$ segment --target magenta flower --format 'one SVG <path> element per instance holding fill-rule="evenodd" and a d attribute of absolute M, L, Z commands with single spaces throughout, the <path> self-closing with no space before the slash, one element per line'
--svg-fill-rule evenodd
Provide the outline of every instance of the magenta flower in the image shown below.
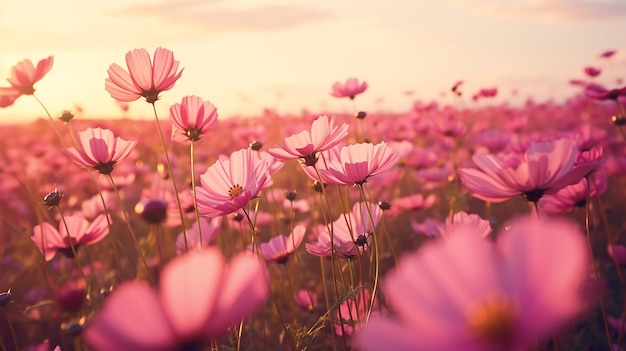
<path fill-rule="evenodd" d="M 589 190 L 589 197 L 592 198 L 601 195 L 606 191 L 608 184 L 608 180 L 607 175 L 603 172 L 598 171 L 593 173 L 587 178 L 581 179 L 578 183 L 564 187 L 554 194 L 547 194 L 540 199 L 538 203 L 539 207 L 541 213 L 554 214 L 560 214 L 572 211 L 575 208 L 581 208 L 586 205 L 588 192 Z M 588 190 L 588 184 L 590 184 L 590 188 Z M 587 179 L 591 180 L 589 183 Z"/>
<path fill-rule="evenodd" d="M 583 234 L 574 224 L 558 220 L 544 220 L 527 217 L 512 222 L 510 230 L 500 233 L 498 243 L 494 244 L 475 235 L 454 235 L 447 240 L 433 241 L 415 253 L 405 256 L 383 280 L 382 288 L 388 304 L 397 316 L 370 320 L 368 327 L 359 337 L 360 345 L 366 350 L 524 350 L 549 335 L 583 312 L 587 306 L 586 297 L 580 288 L 589 275 L 589 260 Z"/>
<path fill-rule="evenodd" d="M 614 244 L 612 245 L 608 245 L 607 247 L 607 251 L 610 257 L 618 264 L 622 265 L 626 265 L 626 246 L 618 244 Z"/>
<path fill-rule="evenodd" d="M 281 235 L 271 238 L 268 242 L 259 244 L 260 251 L 266 262 L 283 264 L 287 262 L 290 257 L 300 245 L 306 232 L 306 227 L 303 225 L 296 225 L 293 230 L 290 236 Z"/>
<path fill-rule="evenodd" d="M 221 337 L 227 330 L 260 308 L 269 296 L 267 271 L 256 256 L 246 253 L 235 256 L 227 266 L 221 252 L 215 248 L 208 248 L 203 250 L 191 251 L 172 260 L 162 271 L 158 292 L 144 282 L 136 281 L 125 283 L 118 287 L 105 302 L 103 308 L 93 319 L 85 331 L 84 336 L 86 343 L 100 351 L 150 351 L 154 350 L 171 351 L 186 349 L 199 349 L 210 344 L 211 338 Z"/>
<path fill-rule="evenodd" d="M 79 133 L 79 143 L 82 149 L 81 151 L 73 147 L 66 149 L 67 155 L 79 166 L 85 168 L 92 168 L 103 174 L 110 174 L 113 170 L 116 164 L 121 161 L 129 155 L 136 145 L 138 141 L 128 141 L 115 136 L 111 130 L 98 128 L 89 128 Z"/>
<path fill-rule="evenodd" d="M 10 87 L 0 87 L 0 108 L 11 106 L 20 95 L 33 95 L 35 91 L 34 84 L 43 78 L 49 71 L 51 69 L 54 62 L 53 55 L 39 61 L 36 67 L 33 64 L 29 59 L 25 59 L 19 62 L 11 68 L 11 76 L 6 80 L 10 83 Z"/>
<path fill-rule="evenodd" d="M 473 196 L 486 201 L 497 202 L 503 202 L 515 196 L 522 195 L 529 201 L 536 202 L 545 194 L 553 193 L 568 185 L 576 183 L 600 165 L 601 159 L 587 161 L 581 158 L 574 139 L 561 139 L 551 142 L 532 142 L 529 148 L 522 154 L 512 154 L 505 158 L 490 154 L 480 154 L 473 157 L 476 168 L 459 168 L 459 174 L 463 185 L 470 191 Z M 597 150 L 592 153 L 601 155 Z"/>
<path fill-rule="evenodd" d="M 397 164 L 399 160 L 399 154 L 384 142 L 375 145 L 370 143 L 361 143 L 349 145 L 341 149 L 339 158 L 329 160 L 328 169 L 323 171 L 323 179 L 329 183 L 346 185 L 363 184 L 371 177 L 381 174 L 389 170 Z"/>
<path fill-rule="evenodd" d="M 203 136 L 207 134 L 217 126 L 218 118 L 217 110 L 213 104 L 208 101 L 203 101 L 199 96 L 184 96 L 180 104 L 176 103 L 170 107 L 170 119 L 172 123 L 172 140 L 176 142 L 193 142 L 197 141 Z"/>
<path fill-rule="evenodd" d="M 586 86 L 584 91 L 584 95 L 588 98 L 601 101 L 608 100 L 617 100 L 619 97 L 626 96 L 626 87 L 612 89 L 608 89 L 602 85 L 594 83 L 591 83 Z"/>
<path fill-rule="evenodd" d="M 326 151 L 339 144 L 348 134 L 348 130 L 349 126 L 345 123 L 339 126 L 335 125 L 335 118 L 322 115 L 313 122 L 310 132 L 306 130 L 285 138 L 283 148 L 272 148 L 268 150 L 269 154 L 282 161 L 297 159 L 301 159 L 302 163 L 312 167 L 317 161 L 319 152 Z"/>
<path fill-rule="evenodd" d="M 584 66 L 584 71 L 587 76 L 591 77 L 595 77 L 600 75 L 602 71 L 600 68 L 589 66 L 585 67 Z"/>
<path fill-rule="evenodd" d="M 333 84 L 332 89 L 331 95 L 338 98 L 349 97 L 350 99 L 354 99 L 356 95 L 363 93 L 368 87 L 367 81 L 359 82 L 359 80 L 355 78 L 348 78 L 345 83 L 337 82 Z"/>
<path fill-rule="evenodd" d="M 99 215 L 93 222 L 89 222 L 81 216 L 76 215 L 74 216 L 66 216 L 67 230 L 62 220 L 59 224 L 58 230 L 50 224 L 46 222 L 33 228 L 33 233 L 32 240 L 42 253 L 47 261 L 52 260 L 57 252 L 59 251 L 69 257 L 73 257 L 71 246 L 72 244 L 77 251 L 80 246 L 95 244 L 104 238 L 109 232 L 108 224 L 104 215 Z M 70 244 L 68 236 L 68 230 L 72 243 Z"/>
<path fill-rule="evenodd" d="M 201 186 L 196 188 L 197 194 L 198 210 L 201 216 L 212 217 L 230 214 L 246 206 L 251 199 L 256 198 L 260 190 L 271 186 L 272 180 L 265 161 L 258 160 L 251 149 L 242 149 L 231 154 L 230 158 L 218 160 L 215 164 L 208 168 L 206 172 L 200 176 Z"/>
<path fill-rule="evenodd" d="M 602 58 L 606 58 L 606 59 L 610 58 L 615 55 L 617 51 L 615 50 L 608 50 L 602 53 L 601 53 L 600 57 Z"/>
<path fill-rule="evenodd" d="M 124 102 L 130 102 L 138 99 L 143 96 L 148 103 L 153 103 L 159 99 L 159 94 L 164 91 L 171 89 L 182 74 L 182 69 L 178 72 L 179 61 L 174 60 L 173 53 L 169 50 L 160 47 L 155 50 L 153 61 L 146 49 L 135 49 L 126 53 L 126 63 L 128 68 L 128 72 L 115 63 L 111 64 L 107 72 L 109 76 L 105 81 L 105 88 L 114 99 Z"/>

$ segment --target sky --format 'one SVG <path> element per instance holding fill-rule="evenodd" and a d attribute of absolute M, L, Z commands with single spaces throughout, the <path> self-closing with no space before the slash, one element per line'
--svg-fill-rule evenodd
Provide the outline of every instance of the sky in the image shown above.
<path fill-rule="evenodd" d="M 34 62 L 54 54 L 54 65 L 49 73 L 35 85 L 37 96 L 54 116 L 65 110 L 82 109 L 80 118 L 153 118 L 150 106 L 141 99 L 133 103 L 125 116 L 103 87 L 109 65 L 115 62 L 125 67 L 124 55 L 134 48 L 146 48 L 151 54 L 158 46 L 172 50 L 184 71 L 174 88 L 161 94 L 156 106 L 162 119 L 167 117 L 169 107 L 187 95 L 197 95 L 215 104 L 221 117 L 259 115 L 265 107 L 283 114 L 322 111 L 350 112 L 353 108 L 351 101 L 330 96 L 332 83 L 354 77 L 368 82 L 369 89 L 356 99 L 354 108 L 367 111 L 403 112 L 409 110 L 415 100 L 453 102 L 449 88 L 457 81 L 463 80 L 464 98 L 471 107 L 470 96 L 481 88 L 498 87 L 499 95 L 492 103 L 524 101 L 528 96 L 538 101 L 552 99 L 562 101 L 580 90 L 567 84 L 570 79 L 585 79 L 584 66 L 600 67 L 604 70 L 597 81 L 613 88 L 618 77 L 626 78 L 626 1 L 620 0 L 360 0 L 225 0 L 95 1 L 73 0 L 0 0 L 0 86 L 8 86 L 11 66 L 26 58 Z M 26 121 L 45 116 L 42 109 L 31 96 L 22 96 L 13 105 L 0 110 L 0 123 Z M 598 57 L 608 49 L 618 53 L 609 60 Z"/>

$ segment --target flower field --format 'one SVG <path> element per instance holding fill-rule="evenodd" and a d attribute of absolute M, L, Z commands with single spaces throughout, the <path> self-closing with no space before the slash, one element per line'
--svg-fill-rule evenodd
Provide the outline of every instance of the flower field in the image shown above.
<path fill-rule="evenodd" d="M 51 115 L 36 95 L 36 84 L 55 66 L 52 56 L 35 63 L 27 59 L 14 65 L 7 86 L 0 87 L 0 107 L 9 109 L 19 97 L 41 105 L 50 119 L 3 126 L 0 130 L 0 255 L 0 350 L 595 350 L 626 350 L 626 286 L 622 269 L 626 262 L 624 203 L 626 182 L 626 86 L 606 87 L 592 81 L 602 70 L 586 67 L 587 80 L 569 82 L 580 87 L 580 93 L 563 103 L 527 101 L 523 106 L 489 103 L 499 93 L 495 87 L 465 95 L 462 80 L 450 86 L 454 104 L 416 102 L 411 110 L 399 114 L 358 110 L 359 96 L 367 93 L 368 83 L 352 77 L 329 86 L 329 93 L 355 109 L 353 114 L 324 111 L 285 116 L 268 109 L 262 115 L 248 118 L 222 118 L 209 97 L 185 96 L 169 108 L 169 115 L 157 115 L 160 93 L 176 94 L 176 82 L 188 73 L 169 50 L 160 47 L 152 53 L 136 48 L 108 68 L 105 89 L 124 109 L 132 102 L 152 120 L 85 120 L 69 111 Z"/>

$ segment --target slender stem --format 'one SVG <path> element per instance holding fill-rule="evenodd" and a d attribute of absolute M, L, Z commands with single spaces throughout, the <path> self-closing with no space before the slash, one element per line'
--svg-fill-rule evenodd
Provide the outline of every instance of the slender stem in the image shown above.
<path fill-rule="evenodd" d="M 593 250 L 592 242 L 591 238 L 590 219 L 590 186 L 589 176 L 586 176 L 587 190 L 585 209 L 585 228 L 587 240 L 588 248 L 594 271 L 596 279 L 600 279 L 600 274 L 596 263 L 597 263 Z M 607 316 L 606 309 L 604 302 L 600 301 L 600 305 L 601 309 L 605 332 L 608 344 L 609 349 L 612 349 L 612 344 L 610 332 L 608 328 Z"/>
<path fill-rule="evenodd" d="M 38 97 L 34 94 L 32 94 L 33 98 L 39 103 L 44 110 L 51 122 L 54 130 L 58 137 L 60 141 L 63 148 L 67 148 L 64 140 L 59 130 L 56 126 L 55 122 L 48 110 Z"/>
<path fill-rule="evenodd" d="M 15 331 L 12 323 L 10 318 L 6 307 L 3 307 L 2 309 L 3 311 L 9 327 L 14 346 L 15 346 L 15 350 L 20 350 L 17 339 Z"/>
<path fill-rule="evenodd" d="M 89 282 L 86 277 L 82 268 L 78 261 L 77 252 L 76 248 L 74 244 L 74 239 L 71 235 L 65 217 L 61 209 L 58 205 L 54 207 L 56 207 L 61 217 L 62 222 L 65 228 L 69 246 L 70 246 L 73 256 L 73 261 L 85 283 L 86 289 L 86 295 L 89 299 L 91 291 Z"/>
<path fill-rule="evenodd" d="M 157 128 L 164 152 L 167 164 L 169 175 L 172 181 L 173 186 L 182 228 L 183 235 L 185 247 L 185 251 L 188 251 L 188 245 L 186 232 L 185 225 L 185 220 L 180 200 L 179 194 L 172 167 L 167 149 L 160 124 L 156 108 L 154 103 L 151 103 L 156 121 Z M 197 213 L 197 207 L 196 210 Z"/>
<path fill-rule="evenodd" d="M 237 334 L 237 346 L 236 350 L 239 351 L 241 350 L 241 342 L 243 329 L 244 321 L 242 318 L 241 320 L 238 327 Z"/>
<path fill-rule="evenodd" d="M 363 184 L 359 184 L 360 193 L 361 193 L 362 200 L 365 204 L 368 215 L 372 229 L 372 233 L 374 245 L 374 261 L 375 267 L 374 280 L 372 289 L 372 293 L 370 299 L 370 305 L 367 314 L 365 325 L 367 326 L 372 312 L 377 294 L 379 279 L 379 251 L 376 231 L 373 216 L 369 207 L 366 201 L 365 193 L 363 188 Z"/>
<path fill-rule="evenodd" d="M 147 262 L 139 244 L 138 240 L 131 225 L 130 226 L 130 221 L 127 213 L 124 207 L 124 205 L 118 189 L 116 185 L 112 176 L 108 173 L 108 177 L 116 195 L 117 199 L 130 235 L 134 243 L 139 256 L 146 270 L 146 274 L 149 280 L 152 280 L 151 276 L 149 273 L 149 268 Z"/>
<path fill-rule="evenodd" d="M 294 326 L 297 326 L 298 324 L 296 316 L 296 311 L 294 298 L 295 296 L 295 292 L 291 276 L 288 268 L 286 263 L 285 263 L 281 265 L 284 267 L 286 274 L 290 295 L 290 299 L 289 297 L 291 311 L 293 320 Z"/>
<path fill-rule="evenodd" d="M 196 219 L 198 231 L 199 241 L 200 247 L 203 247 L 203 238 L 201 230 L 200 218 L 198 208 L 196 189 L 195 170 L 194 152 L 194 148 L 195 142 L 192 140 L 190 148 L 190 154 L 191 176 L 191 180 L 192 192 L 194 204 L 194 208 Z M 185 244 L 186 249 L 187 247 L 186 239 L 188 239 L 184 236 Z"/>

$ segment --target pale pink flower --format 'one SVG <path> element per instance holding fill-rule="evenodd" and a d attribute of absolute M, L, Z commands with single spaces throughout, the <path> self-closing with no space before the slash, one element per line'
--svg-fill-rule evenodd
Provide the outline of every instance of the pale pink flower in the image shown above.
<path fill-rule="evenodd" d="M 291 256 L 300 245 L 306 232 L 306 227 L 303 225 L 295 225 L 292 232 L 289 236 L 283 235 L 279 235 L 272 238 L 267 243 L 261 243 L 259 246 L 260 251 L 266 262 L 271 263 L 277 263 L 282 264 L 286 263 Z"/>
<path fill-rule="evenodd" d="M 73 253 L 71 249 L 72 244 L 77 251 L 80 246 L 95 244 L 104 238 L 109 232 L 108 224 L 104 215 L 100 215 L 94 219 L 91 223 L 78 214 L 72 216 L 65 216 L 65 220 L 67 224 L 67 229 L 62 220 L 60 221 L 58 230 L 50 224 L 46 222 L 33 228 L 32 240 L 42 253 L 47 261 L 52 260 L 56 253 L 59 251 L 69 257 L 73 257 Z M 69 238 L 71 238 L 72 243 L 70 245 Z"/>
<path fill-rule="evenodd" d="M 284 148 L 272 148 L 268 150 L 269 154 L 282 161 L 297 159 L 301 159 L 301 162 L 309 166 L 314 166 L 318 159 L 318 153 L 323 151 L 328 150 L 342 142 L 348 134 L 348 124 L 335 125 L 335 118 L 323 115 L 312 122 L 311 131 L 305 130 L 284 139 Z"/>
<path fill-rule="evenodd" d="M 0 87 L 0 108 L 11 106 L 19 96 L 24 95 L 33 95 L 35 91 L 34 84 L 43 78 L 49 71 L 52 67 L 54 60 L 53 55 L 39 61 L 36 67 L 33 64 L 29 59 L 25 59 L 19 62 L 11 68 L 11 76 L 7 80 L 11 87 Z"/>
<path fill-rule="evenodd" d="M 216 107 L 210 101 L 203 101 L 199 96 L 185 96 L 180 103 L 176 103 L 170 107 L 170 119 L 172 123 L 172 141 L 179 142 L 193 142 L 197 141 L 203 136 L 214 130 L 217 125 L 218 119 L 218 115 Z"/>
<path fill-rule="evenodd" d="M 67 155 L 79 166 L 85 168 L 91 168 L 96 170 L 102 174 L 110 174 L 113 170 L 116 164 L 121 161 L 129 155 L 136 145 L 138 141 L 128 141 L 115 136 L 111 130 L 98 128 L 89 128 L 79 133 L 79 143 L 82 150 L 79 150 L 73 147 L 66 149 Z"/>
<path fill-rule="evenodd" d="M 414 233 L 421 234 L 427 237 L 434 238 L 439 237 L 440 233 L 440 229 L 443 223 L 435 219 L 428 217 L 423 222 L 419 222 L 413 219 L 410 224 L 412 229 Z"/>
<path fill-rule="evenodd" d="M 418 211 L 430 208 L 436 202 L 437 198 L 437 194 L 431 194 L 425 197 L 423 194 L 417 193 L 395 199 L 392 204 L 391 208 L 388 212 L 389 216 L 395 217 L 402 212 L 407 211 Z"/>
<path fill-rule="evenodd" d="M 345 83 L 337 82 L 333 84 L 332 89 L 331 95 L 338 98 L 349 97 L 350 99 L 354 99 L 356 95 L 363 93 L 369 87 L 366 81 L 360 82 L 355 78 L 350 78 L 345 81 Z"/>
<path fill-rule="evenodd" d="M 220 231 L 223 217 L 216 217 L 212 218 L 200 217 L 200 228 L 198 228 L 198 222 L 195 222 L 193 226 L 186 231 L 187 246 L 189 250 L 199 250 L 211 244 L 216 238 Z M 188 250 L 185 248 L 185 237 L 182 231 L 178 236 L 176 242 L 177 254 L 181 254 Z M 200 240 L 200 232 L 202 235 L 202 246 Z"/>
<path fill-rule="evenodd" d="M 319 172 L 324 174 L 324 181 L 328 183 L 346 185 L 363 184 L 371 177 L 381 174 L 389 170 L 397 164 L 399 160 L 399 154 L 384 142 L 375 145 L 370 143 L 359 143 L 346 146 L 341 149 L 339 158 L 334 158 L 329 161 L 327 169 Z"/>
<path fill-rule="evenodd" d="M 158 291 L 149 286 L 146 282 L 136 281 L 121 284 L 106 300 L 103 307 L 90 323 L 84 333 L 84 338 L 87 344 L 100 351 L 149 351 L 154 350 L 173 351 L 192 347 L 199 349 L 210 344 L 210 340 L 221 337 L 227 330 L 260 308 L 269 296 L 268 278 L 266 269 L 258 258 L 248 253 L 237 254 L 227 265 L 221 252 L 216 247 L 192 251 L 173 259 L 162 271 Z"/>
<path fill-rule="evenodd" d="M 155 50 L 153 61 L 146 49 L 135 49 L 127 53 L 125 57 L 128 71 L 124 70 L 120 65 L 114 63 L 110 65 L 107 72 L 109 77 L 105 81 L 105 88 L 114 99 L 124 102 L 129 102 L 134 101 L 143 96 L 149 104 L 157 101 L 161 92 L 171 89 L 177 80 L 181 77 L 183 70 L 178 71 L 179 61 L 174 60 L 173 53 L 169 50 L 160 47 Z"/>
<path fill-rule="evenodd" d="M 550 142 L 532 142 L 529 148 L 522 154 L 512 154 L 505 158 L 490 154 L 479 154 L 472 157 L 477 168 L 459 168 L 459 174 L 463 185 L 470 191 L 473 196 L 486 201 L 497 202 L 502 202 L 516 196 L 521 195 L 530 201 L 536 202 L 545 194 L 553 193 L 568 185 L 576 183 L 600 165 L 601 161 L 601 153 L 596 150 L 590 153 L 599 158 L 585 158 L 579 152 L 574 139 L 565 138 Z"/>
<path fill-rule="evenodd" d="M 492 231 L 489 221 L 485 220 L 476 214 L 469 214 L 465 212 L 458 212 L 453 215 L 452 220 L 448 217 L 440 228 L 439 235 L 444 238 L 448 238 L 459 233 L 471 232 L 472 234 L 483 238 L 488 236 Z"/>
<path fill-rule="evenodd" d="M 251 149 L 242 149 L 231 154 L 230 158 L 219 160 L 213 165 L 209 167 L 205 173 L 200 176 L 201 186 L 196 188 L 199 215 L 209 217 L 214 217 L 232 213 L 246 206 L 250 200 L 257 197 L 259 191 L 271 186 L 272 180 L 265 161 L 257 161 Z"/>
<path fill-rule="evenodd" d="M 510 230 L 500 233 L 498 243 L 494 244 L 475 235 L 454 235 L 448 239 L 429 243 L 415 253 L 404 256 L 395 268 L 383 279 L 382 288 L 388 304 L 397 316 L 370 320 L 368 327 L 359 337 L 361 347 L 366 350 L 474 350 L 524 350 L 557 330 L 579 315 L 588 307 L 585 294 L 580 289 L 589 276 L 589 261 L 584 236 L 578 227 L 569 222 L 528 217 L 511 222 Z"/>

